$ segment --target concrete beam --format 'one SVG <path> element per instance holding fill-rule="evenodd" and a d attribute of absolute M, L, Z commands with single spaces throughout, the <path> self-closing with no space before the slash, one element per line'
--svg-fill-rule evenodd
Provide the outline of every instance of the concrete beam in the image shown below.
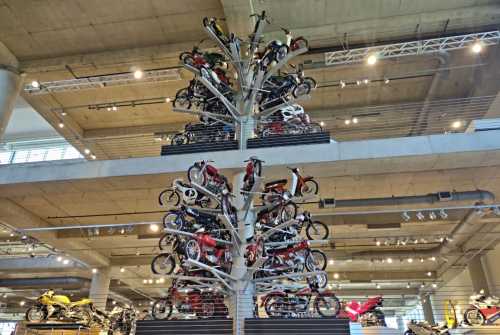
<path fill-rule="evenodd" d="M 136 158 L 116 160 L 87 162 L 65 162 L 37 163 L 22 165 L 5 165 L 0 167 L 0 185 L 23 183 L 89 179 L 123 176 L 135 176 L 185 172 L 193 162 L 205 159 L 214 160 L 217 167 L 221 169 L 242 169 L 244 160 L 253 154 L 265 160 L 267 168 L 273 173 L 273 167 L 278 168 L 284 165 L 308 164 L 308 171 L 317 177 L 425 171 L 500 165 L 500 131 L 488 131 L 484 132 L 437 135 L 335 143 L 232 151 L 201 153 L 171 156 Z"/>
<path fill-rule="evenodd" d="M 17 272 L 15 273 L 24 272 L 44 272 L 57 270 L 64 271 L 77 267 L 81 267 L 81 265 L 79 266 L 73 262 L 66 264 L 61 263 L 63 262 L 57 262 L 54 257 L 25 257 L 21 258 L 8 258 L 0 259 L 0 272 Z"/>
<path fill-rule="evenodd" d="M 253 31 L 254 27 L 254 20 L 249 16 L 254 13 L 254 9 L 252 0 L 221 0 L 221 2 L 225 16 L 227 26 L 229 31 L 234 33 L 238 36 L 244 39 Z"/>
<path fill-rule="evenodd" d="M 184 129 L 185 121 L 180 123 L 176 123 L 158 124 L 139 126 L 118 127 L 114 128 L 107 128 L 91 129 L 83 131 L 83 136 L 84 140 L 94 140 L 108 138 L 129 137 L 132 135 L 144 135 L 151 134 L 159 132 L 178 132 Z"/>

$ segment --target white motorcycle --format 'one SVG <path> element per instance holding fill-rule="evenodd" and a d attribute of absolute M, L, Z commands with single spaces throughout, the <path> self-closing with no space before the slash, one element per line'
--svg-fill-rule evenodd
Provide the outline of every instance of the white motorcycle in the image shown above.
<path fill-rule="evenodd" d="M 419 322 L 414 321 L 416 320 L 411 320 L 407 325 L 408 329 L 403 335 L 448 335 L 450 334 L 446 326 L 434 325 L 430 325 L 427 321 Z"/>
<path fill-rule="evenodd" d="M 171 206 L 176 207 L 180 204 L 181 200 L 186 205 L 191 206 L 196 205 L 205 208 L 211 207 L 212 202 L 211 202 L 210 198 L 200 193 L 189 184 L 184 182 L 182 179 L 175 179 L 172 185 L 172 188 L 167 189 L 161 192 L 159 196 L 159 204 L 162 206 L 170 205 Z"/>

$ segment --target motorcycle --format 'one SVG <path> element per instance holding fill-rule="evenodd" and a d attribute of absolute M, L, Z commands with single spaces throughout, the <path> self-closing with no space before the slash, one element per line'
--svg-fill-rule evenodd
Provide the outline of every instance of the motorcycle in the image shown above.
<path fill-rule="evenodd" d="M 313 306 L 314 311 L 323 317 L 334 317 L 340 312 L 340 304 L 338 299 L 333 292 L 328 290 L 322 291 L 308 287 L 301 289 L 279 289 L 269 293 L 262 298 L 261 306 L 269 317 L 307 317 L 310 313 L 311 306 Z"/>
<path fill-rule="evenodd" d="M 204 228 L 216 237 L 222 239 L 230 240 L 230 235 L 222 227 L 217 215 L 206 213 L 197 209 L 181 205 L 180 209 L 169 211 L 163 218 L 163 225 L 165 228 L 179 230 L 194 233 L 201 228 Z M 224 201 L 223 203 L 223 210 L 224 208 Z"/>
<path fill-rule="evenodd" d="M 305 224 L 306 229 L 305 229 L 307 238 L 310 240 L 321 240 L 328 239 L 329 235 L 329 230 L 327 225 L 319 221 L 314 221 L 312 220 L 310 212 L 306 211 L 296 217 L 297 223 L 290 226 L 286 228 L 279 230 L 275 233 L 270 236 L 268 240 L 275 242 L 283 242 L 294 238 L 300 235 Z M 265 230 L 273 228 L 270 226 L 263 226 L 261 223 L 260 226 L 264 232 Z"/>
<path fill-rule="evenodd" d="M 56 295 L 54 290 L 50 289 L 37 298 L 36 304 L 27 310 L 25 316 L 26 320 L 30 322 L 35 322 L 46 321 L 50 319 L 69 319 L 83 324 L 88 326 L 93 322 L 93 311 L 94 307 L 92 301 L 86 298 L 72 302 L 69 297 L 62 295 Z"/>
<path fill-rule="evenodd" d="M 172 314 L 174 306 L 179 313 L 188 314 L 194 313 L 198 318 L 207 318 L 217 316 L 223 316 L 227 315 L 227 308 L 224 303 L 224 299 L 221 293 L 207 292 L 203 292 L 198 289 L 179 289 L 177 284 L 175 281 L 170 288 L 167 297 L 158 300 L 153 304 L 152 311 L 153 319 L 161 320 L 168 319 Z M 188 291 L 181 294 L 181 290 Z"/>
<path fill-rule="evenodd" d="M 465 310 L 464 315 L 464 322 L 470 325 L 490 325 L 496 323 L 496 321 L 500 319 L 500 298 L 494 296 L 488 297 L 482 294 L 475 294 L 470 297 L 470 306 Z"/>
<path fill-rule="evenodd" d="M 416 322 L 415 320 L 411 320 L 407 325 L 408 329 L 405 331 L 404 335 L 450 335 L 447 326 L 431 325 L 427 321 L 420 322 Z"/>
<path fill-rule="evenodd" d="M 221 268 L 223 272 L 229 273 L 231 272 L 232 262 L 232 253 L 227 245 L 221 246 L 218 243 L 209 233 L 205 233 L 203 229 L 202 229 L 196 233 L 193 238 L 189 239 L 185 244 L 184 249 L 184 253 L 188 259 L 201 262 Z"/>
<path fill-rule="evenodd" d="M 136 328 L 136 321 L 137 317 L 136 312 L 133 308 L 129 308 L 117 306 L 116 305 L 108 315 L 111 322 L 110 331 L 107 333 L 111 335 L 118 332 L 123 335 L 134 335 Z"/>
<path fill-rule="evenodd" d="M 244 184 L 242 190 L 248 192 L 251 190 L 255 182 L 255 177 L 261 177 L 262 168 L 262 164 L 265 161 L 259 160 L 256 156 L 251 156 L 248 160 L 243 161 L 247 164 L 245 170 L 245 175 L 243 180 Z"/>
<path fill-rule="evenodd" d="M 224 32 L 222 28 L 218 22 L 223 20 L 225 19 L 220 19 L 213 17 L 207 18 L 209 17 L 205 17 L 203 20 L 203 25 L 208 29 L 213 32 L 216 37 L 226 46 L 228 46 L 230 41 L 230 39 Z"/>
<path fill-rule="evenodd" d="M 342 316 L 346 316 L 352 321 L 361 323 L 362 327 L 375 326 L 386 326 L 384 313 L 379 309 L 383 303 L 383 299 L 380 295 L 375 297 L 369 298 L 362 304 L 355 300 L 347 303 L 343 301 L 343 312 L 341 312 Z"/>
<path fill-rule="evenodd" d="M 286 44 L 290 49 L 291 51 L 295 51 L 299 49 L 308 48 L 308 42 L 305 38 L 301 36 L 294 38 L 292 34 L 291 35 L 291 31 L 285 28 L 281 27 L 281 31 L 282 29 L 285 34 L 286 38 Z"/>
<path fill-rule="evenodd" d="M 315 181 L 313 176 L 301 176 L 299 168 L 286 167 L 292 172 L 292 183 L 290 193 L 294 196 L 298 197 L 310 195 L 317 195 L 319 190 L 319 184 Z"/>
<path fill-rule="evenodd" d="M 199 48 L 195 46 L 191 52 L 184 52 L 180 54 L 179 58 L 182 63 L 198 69 L 205 66 L 212 68 L 223 63 L 224 63 L 224 56 L 219 53 L 209 53 L 207 52 L 203 53 Z"/>
<path fill-rule="evenodd" d="M 219 194 L 224 189 L 228 189 L 228 191 L 231 191 L 231 187 L 226 177 L 220 174 L 218 170 L 214 166 L 209 164 L 214 161 L 204 160 L 202 161 L 196 162 L 189 168 L 187 173 L 190 183 L 195 183 L 199 185 L 207 188 L 214 193 Z"/>
<path fill-rule="evenodd" d="M 162 206 L 169 204 L 175 207 L 179 205 L 182 195 L 182 202 L 187 205 L 196 205 L 205 208 L 210 207 L 211 203 L 211 199 L 209 197 L 202 194 L 198 192 L 188 184 L 184 183 L 182 179 L 175 179 L 173 183 L 172 188 L 162 191 L 159 196 L 159 204 Z"/>

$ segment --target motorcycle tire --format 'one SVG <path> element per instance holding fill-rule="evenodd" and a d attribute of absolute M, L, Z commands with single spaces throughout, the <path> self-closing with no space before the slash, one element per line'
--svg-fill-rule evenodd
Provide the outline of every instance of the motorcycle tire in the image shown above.
<path fill-rule="evenodd" d="M 195 62 L 194 57 L 190 54 L 186 54 L 188 55 L 183 55 L 185 56 L 181 58 L 182 63 L 185 65 L 187 65 L 193 67 L 195 66 Z"/>
<path fill-rule="evenodd" d="M 275 294 L 270 294 L 265 297 L 265 300 L 263 304 L 264 305 L 264 309 L 266 314 L 269 318 L 276 317 L 280 316 L 281 314 L 278 310 L 278 312 L 272 310 L 273 304 L 276 304 L 275 300 L 279 300 L 283 298 L 281 295 Z"/>
<path fill-rule="evenodd" d="M 162 253 L 154 257 L 151 263 L 151 269 L 154 274 L 163 275 L 167 275 L 171 274 L 174 270 L 176 265 L 175 260 L 173 254 L 167 253 Z"/>
<path fill-rule="evenodd" d="M 166 228 L 171 229 L 182 230 L 184 226 L 184 224 L 183 220 L 178 220 L 178 214 L 174 212 L 168 212 L 163 218 L 163 227 Z"/>
<path fill-rule="evenodd" d="M 302 196 L 317 195 L 319 191 L 319 186 L 317 182 L 315 180 L 311 179 L 304 182 L 304 183 L 301 187 L 300 192 Z"/>
<path fill-rule="evenodd" d="M 188 179 L 190 183 L 195 183 L 201 186 L 205 186 L 207 182 L 207 180 L 206 176 L 201 170 L 201 168 L 196 165 L 194 165 L 189 168 L 187 173 Z"/>
<path fill-rule="evenodd" d="M 301 84 L 295 85 L 292 91 L 292 95 L 296 98 L 310 94 L 311 88 L 310 84 L 306 82 L 302 82 Z"/>
<path fill-rule="evenodd" d="M 274 52 L 274 57 L 276 61 L 276 62 L 280 63 L 279 62 L 286 58 L 287 54 L 289 53 L 289 49 L 287 45 L 280 45 Z"/>
<path fill-rule="evenodd" d="M 302 80 L 303 82 L 308 83 L 312 90 L 313 89 L 317 88 L 317 83 L 315 79 L 311 77 L 304 77 Z"/>
<path fill-rule="evenodd" d="M 305 48 L 308 49 L 309 45 L 308 46 L 308 42 L 306 39 L 302 37 L 299 37 L 291 41 L 291 50 L 293 51 Z"/>
<path fill-rule="evenodd" d="M 405 331 L 404 335 L 416 335 L 413 331 L 409 330 Z"/>
<path fill-rule="evenodd" d="M 180 201 L 180 197 L 178 193 L 172 189 L 167 189 L 163 191 L 160 194 L 158 200 L 161 207 L 165 206 L 166 204 L 170 204 L 171 206 L 176 207 L 179 205 Z"/>
<path fill-rule="evenodd" d="M 280 218 L 282 222 L 286 222 L 290 220 L 295 219 L 297 214 L 297 206 L 294 202 L 289 202 L 280 209 Z"/>
<path fill-rule="evenodd" d="M 153 304 L 152 311 L 151 310 L 152 315 L 155 320 L 163 320 L 167 319 L 171 316 L 173 309 L 172 302 L 168 299 L 161 299 L 159 300 L 158 300 Z"/>
<path fill-rule="evenodd" d="M 323 132 L 323 129 L 321 125 L 317 123 L 313 122 L 314 123 L 310 123 L 307 127 L 307 133 L 318 133 Z"/>
<path fill-rule="evenodd" d="M 307 254 L 305 262 L 306 269 L 311 272 L 317 271 L 321 271 L 325 270 L 327 263 L 327 258 L 325 254 L 321 251 L 316 249 L 313 249 Z"/>
<path fill-rule="evenodd" d="M 32 306 L 26 311 L 25 315 L 25 319 L 30 322 L 39 322 L 43 321 L 47 319 L 47 312 L 43 309 L 42 309 L 38 306 Z M 35 312 L 38 312 L 38 317 L 33 317 Z"/>
<path fill-rule="evenodd" d="M 341 307 L 339 299 L 334 295 L 318 295 L 314 303 L 314 307 L 316 311 L 320 316 L 325 317 L 335 317 L 339 314 Z"/>
<path fill-rule="evenodd" d="M 173 243 L 175 239 L 175 237 L 173 234 L 165 233 L 160 239 L 158 245 L 159 243 L 159 249 L 163 251 L 168 249 L 168 246 L 171 246 Z"/>
<path fill-rule="evenodd" d="M 479 325 L 483 325 L 485 321 L 485 318 L 483 314 L 478 310 L 474 308 L 468 308 L 464 313 L 464 321 L 469 325 L 474 326 Z"/>
<path fill-rule="evenodd" d="M 186 134 L 180 133 L 174 135 L 171 141 L 171 145 L 175 146 L 180 145 L 188 144 L 189 142 L 189 138 Z"/>
<path fill-rule="evenodd" d="M 177 92 L 175 98 L 173 102 L 173 107 L 177 107 L 181 108 L 190 109 L 191 105 L 191 101 L 189 92 L 188 88 L 183 88 Z"/>
<path fill-rule="evenodd" d="M 80 316 L 79 314 L 78 320 L 77 322 L 90 327 L 92 323 L 93 319 L 93 317 L 92 313 L 88 310 L 87 309 L 83 309 L 79 311 Z"/>
<path fill-rule="evenodd" d="M 323 274 L 319 274 L 313 277 L 308 277 L 307 279 L 307 283 L 312 286 L 316 287 L 319 289 L 325 288 L 328 282 L 328 279 L 326 274 L 324 272 Z"/>
<path fill-rule="evenodd" d="M 186 52 L 182 52 L 179 56 L 179 59 L 182 63 L 183 61 L 183 59 L 188 56 L 192 56 L 192 53 L 188 51 L 184 51 Z"/>
<path fill-rule="evenodd" d="M 184 247 L 184 253 L 188 259 L 190 259 L 198 262 L 201 256 L 201 249 L 197 241 L 193 239 L 189 239 L 191 240 L 187 241 Z"/>
<path fill-rule="evenodd" d="M 329 235 L 329 230 L 327 225 L 319 221 L 312 221 L 307 225 L 306 230 L 306 235 L 309 240 L 323 240 L 328 239 Z"/>

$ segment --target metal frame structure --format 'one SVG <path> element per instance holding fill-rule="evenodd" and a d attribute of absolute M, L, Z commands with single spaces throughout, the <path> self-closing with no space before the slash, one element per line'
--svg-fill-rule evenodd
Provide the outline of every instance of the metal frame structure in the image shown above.
<path fill-rule="evenodd" d="M 374 55 L 379 59 L 398 58 L 396 57 L 430 54 L 442 51 L 456 50 L 460 49 L 467 48 L 478 42 L 485 46 L 492 45 L 500 43 L 500 30 L 491 31 L 446 37 L 420 40 L 415 41 L 391 44 L 369 47 L 343 50 L 325 53 L 325 65 L 329 66 L 359 63 L 367 60 L 370 55 Z"/>

